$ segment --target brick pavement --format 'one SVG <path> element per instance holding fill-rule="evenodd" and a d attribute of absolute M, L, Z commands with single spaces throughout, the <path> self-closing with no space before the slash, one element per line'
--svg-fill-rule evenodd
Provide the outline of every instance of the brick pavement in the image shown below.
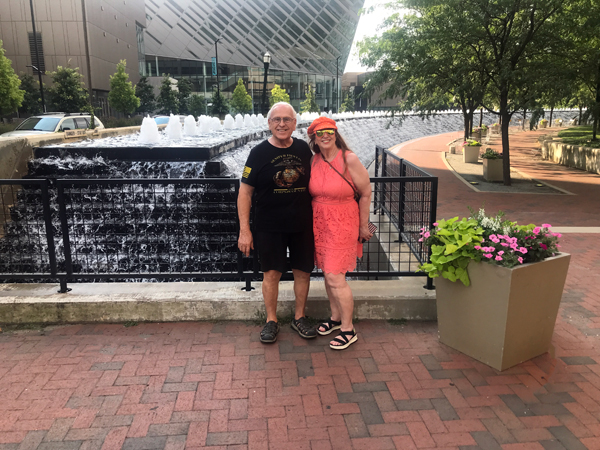
<path fill-rule="evenodd" d="M 600 243 L 598 234 L 565 234 L 562 248 L 573 255 L 550 353 L 500 373 L 439 343 L 436 324 L 431 322 L 396 325 L 379 321 L 357 322 L 360 340 L 347 351 L 335 352 L 327 347 L 327 337 L 305 342 L 284 325 L 278 342 L 267 346 L 258 342 L 260 326 L 242 323 L 151 323 L 130 327 L 119 325 L 75 325 L 0 334 L 0 449 L 128 449 L 304 449 L 319 450 L 374 449 L 533 449 L 600 449 L 600 355 L 598 334 L 600 326 L 600 264 L 594 251 Z M 442 171 L 434 144 L 448 141 L 442 136 L 421 141 L 421 148 L 430 154 L 428 165 L 440 174 L 442 214 L 462 214 L 463 198 L 474 195 L 461 183 L 448 190 L 454 176 Z M 556 214 L 555 225 L 591 225 L 594 205 L 573 208 L 556 200 L 557 208 L 569 207 L 568 213 Z M 512 199 L 493 198 L 492 206 L 509 204 L 523 221 L 547 211 L 519 210 L 518 200 L 527 205 L 532 200 L 523 195 Z M 571 202 L 585 202 L 588 196 L 569 197 Z M 537 203 L 549 208 L 553 202 L 538 198 Z M 417 154 L 411 143 L 405 150 Z"/>

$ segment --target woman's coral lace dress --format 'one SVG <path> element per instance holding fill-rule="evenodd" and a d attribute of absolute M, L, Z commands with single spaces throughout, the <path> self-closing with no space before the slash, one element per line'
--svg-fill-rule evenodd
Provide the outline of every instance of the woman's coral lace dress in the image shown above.
<path fill-rule="evenodd" d="M 313 160 L 309 185 L 309 191 L 312 196 L 313 218 L 313 225 L 315 241 L 315 258 L 316 266 L 327 273 L 344 273 L 356 269 L 356 257 L 362 257 L 362 244 L 358 244 L 359 230 L 359 210 L 358 205 L 354 198 L 354 192 L 350 185 L 325 162 L 320 154 L 316 154 Z M 341 149 L 330 163 L 352 183 L 349 172 L 344 173 L 344 167 Z"/>

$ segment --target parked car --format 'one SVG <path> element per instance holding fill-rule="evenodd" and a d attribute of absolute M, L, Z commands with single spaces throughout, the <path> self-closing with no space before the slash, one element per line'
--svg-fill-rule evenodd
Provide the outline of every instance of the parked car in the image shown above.
<path fill-rule="evenodd" d="M 51 112 L 29 117 L 22 122 L 13 131 L 2 134 L 0 137 L 9 137 L 44 134 L 59 132 L 76 129 L 87 129 L 91 120 L 91 115 L 88 113 L 73 113 Z M 97 129 L 104 129 L 105 127 L 99 119 L 95 116 L 94 120 Z"/>
<path fill-rule="evenodd" d="M 167 124 L 169 120 L 170 116 L 155 116 L 154 119 L 157 125 Z"/>

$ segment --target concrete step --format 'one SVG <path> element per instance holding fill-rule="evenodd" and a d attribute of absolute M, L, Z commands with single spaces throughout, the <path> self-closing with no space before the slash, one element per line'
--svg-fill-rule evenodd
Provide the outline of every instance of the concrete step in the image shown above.
<path fill-rule="evenodd" d="M 58 323 L 69 323 L 162 322 L 216 320 L 263 320 L 265 316 L 261 283 L 253 283 L 254 290 L 247 292 L 242 290 L 244 282 L 179 282 L 175 283 L 70 283 L 71 292 L 58 294 L 59 284 L 0 284 L 0 324 L 37 323 L 51 324 Z M 425 290 L 425 277 L 406 277 L 395 280 L 379 281 L 349 281 L 354 295 L 356 319 L 385 319 L 436 320 L 436 299 L 435 290 Z M 329 303 L 322 280 L 312 280 L 306 315 L 317 318 L 329 317 Z M 283 318 L 291 316 L 294 309 L 293 282 L 281 282 L 279 294 L 278 315 Z"/>

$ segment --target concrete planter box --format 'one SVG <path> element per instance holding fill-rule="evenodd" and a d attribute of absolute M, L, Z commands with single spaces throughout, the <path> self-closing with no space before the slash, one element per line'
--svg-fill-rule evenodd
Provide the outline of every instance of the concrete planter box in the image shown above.
<path fill-rule="evenodd" d="M 496 135 L 501 133 L 501 129 L 500 125 L 495 125 L 490 128 L 491 132 L 491 134 Z"/>
<path fill-rule="evenodd" d="M 477 141 L 481 141 L 481 130 L 475 130 L 477 131 L 473 131 L 471 135 L 471 139 L 473 139 Z"/>
<path fill-rule="evenodd" d="M 491 159 L 483 158 L 483 176 L 486 181 L 503 181 L 503 159 Z"/>
<path fill-rule="evenodd" d="M 466 163 L 476 163 L 478 162 L 480 150 L 481 146 L 463 146 L 463 162 Z"/>
<path fill-rule="evenodd" d="M 469 264 L 468 269 L 471 284 L 468 288 L 459 282 L 451 282 L 442 278 L 436 280 L 439 337 L 442 343 L 492 367 L 501 371 L 545 353 L 549 349 L 570 260 L 570 254 L 563 253 L 538 263 L 527 264 L 510 269 L 483 262 Z"/>
<path fill-rule="evenodd" d="M 481 138 L 485 138 L 487 135 L 488 129 L 481 129 Z"/>

